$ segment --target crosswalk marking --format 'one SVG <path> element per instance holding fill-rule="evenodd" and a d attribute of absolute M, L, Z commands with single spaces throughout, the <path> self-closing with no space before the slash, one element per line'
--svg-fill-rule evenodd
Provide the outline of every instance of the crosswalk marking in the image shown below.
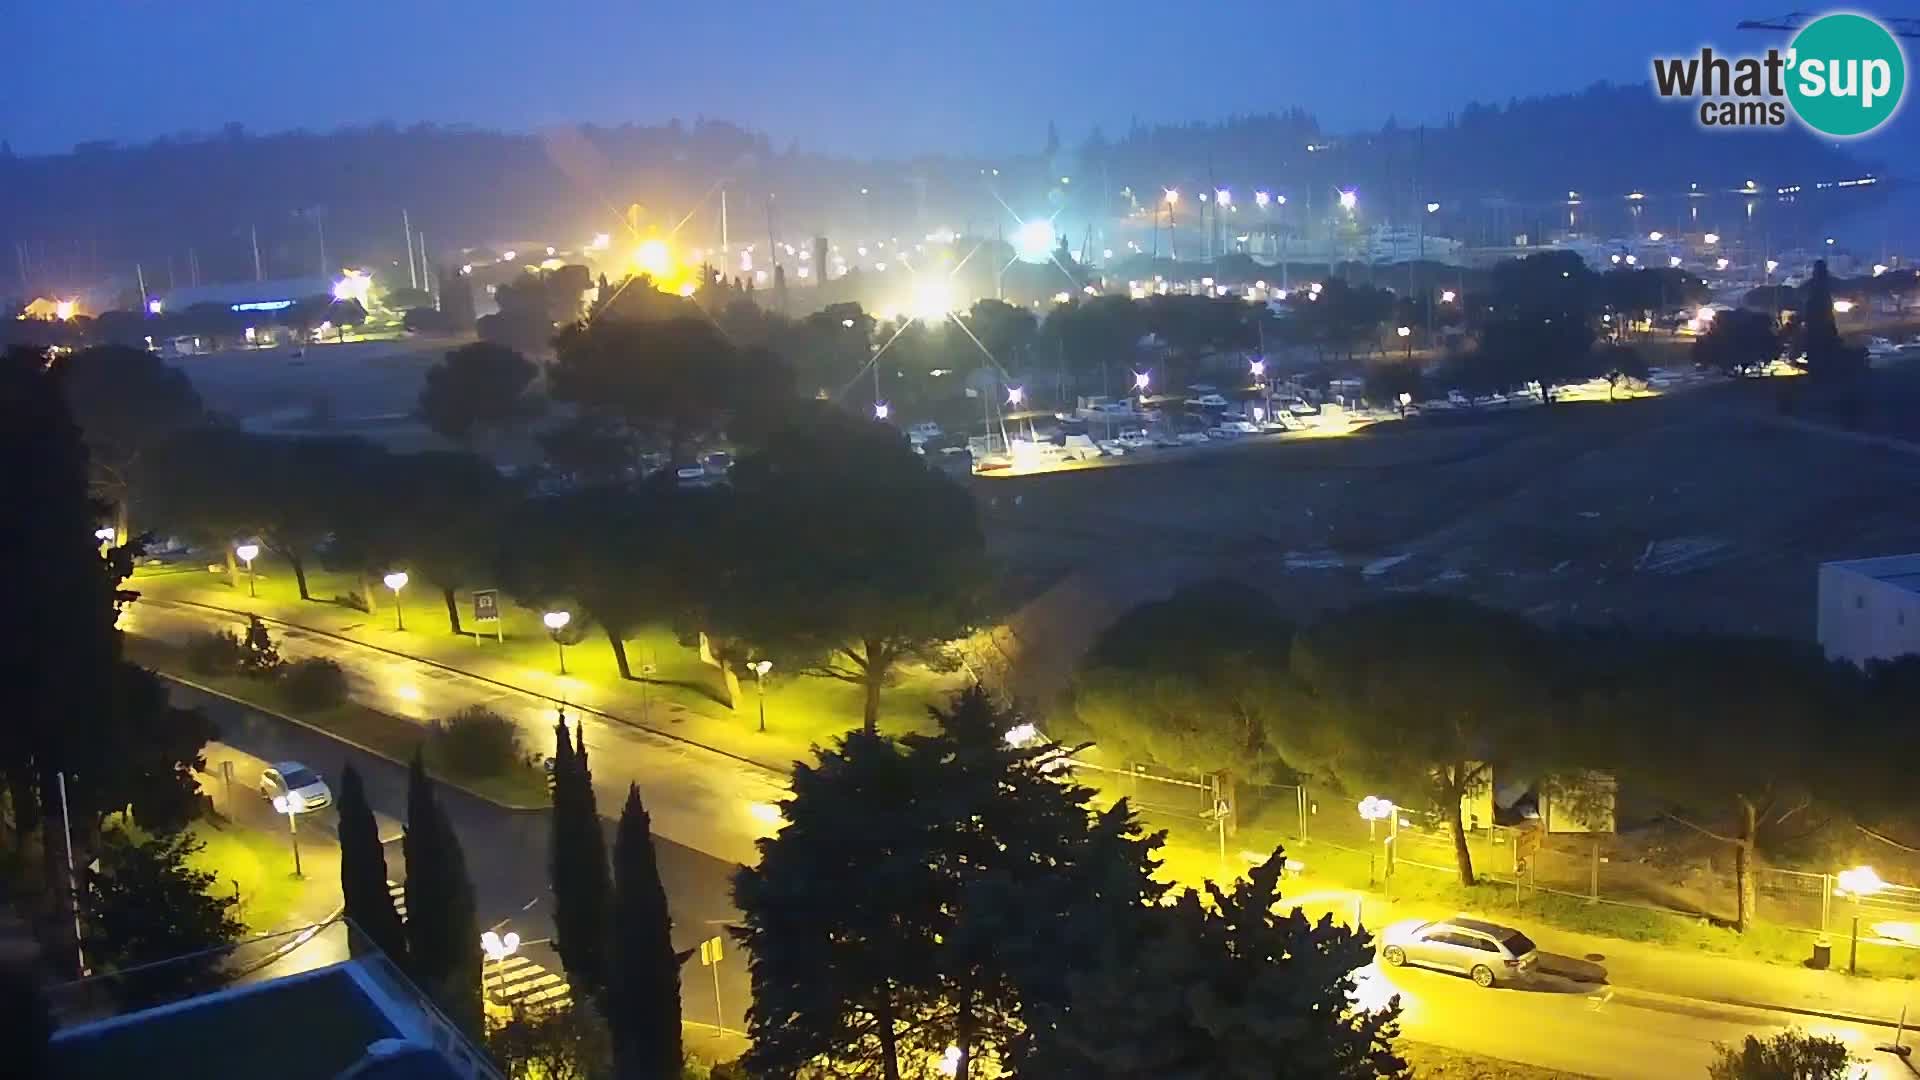
<path fill-rule="evenodd" d="M 564 977 L 523 955 L 515 954 L 499 962 L 485 961 L 482 980 L 483 990 L 489 1000 L 510 1007 L 517 1006 L 529 1009 L 561 1008 L 570 1004 L 570 986 Z M 388 891 L 403 922 L 407 915 L 404 884 L 388 881 Z"/>

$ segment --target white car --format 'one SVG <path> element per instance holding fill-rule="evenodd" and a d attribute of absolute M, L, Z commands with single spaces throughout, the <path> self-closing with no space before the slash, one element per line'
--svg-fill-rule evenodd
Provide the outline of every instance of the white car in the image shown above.
<path fill-rule="evenodd" d="M 1117 457 L 1126 455 L 1128 449 L 1117 440 L 1101 440 L 1096 444 L 1103 455 Z"/>
<path fill-rule="evenodd" d="M 1180 432 L 1176 437 L 1178 445 L 1188 446 L 1203 445 L 1209 441 L 1208 433 L 1201 431 Z"/>
<path fill-rule="evenodd" d="M 1111 441 L 1126 450 L 1135 451 L 1150 449 L 1155 443 L 1144 430 L 1130 430 L 1121 432 L 1118 437 Z"/>
<path fill-rule="evenodd" d="M 1538 963 L 1538 950 L 1534 943 L 1520 931 L 1482 920 L 1458 917 L 1436 921 L 1409 920 L 1391 925 L 1381 935 L 1380 957 L 1388 966 L 1416 965 L 1467 974 L 1481 988 L 1524 979 Z"/>
<path fill-rule="evenodd" d="M 1287 402 L 1286 406 L 1289 412 L 1296 416 L 1315 415 L 1320 411 L 1317 407 L 1301 399 L 1295 398 Z"/>
<path fill-rule="evenodd" d="M 261 795 L 270 801 L 288 797 L 294 812 L 311 812 L 332 804 L 331 790 L 320 776 L 299 762 L 281 761 L 262 771 L 259 788 Z"/>
<path fill-rule="evenodd" d="M 1229 407 L 1230 403 L 1227 399 L 1216 393 L 1208 393 L 1184 400 L 1184 405 L 1202 408 L 1218 408 L 1223 409 Z"/>

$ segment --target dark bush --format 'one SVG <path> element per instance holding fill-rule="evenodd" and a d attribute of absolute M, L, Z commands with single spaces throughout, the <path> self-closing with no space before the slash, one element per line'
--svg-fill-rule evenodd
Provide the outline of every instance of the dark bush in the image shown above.
<path fill-rule="evenodd" d="M 431 738 L 431 755 L 447 772 L 464 777 L 483 777 L 503 774 L 526 761 L 517 725 L 502 715 L 482 706 L 470 706 L 448 718 L 434 723 Z"/>
<path fill-rule="evenodd" d="M 316 657 L 296 661 L 286 666 L 282 679 L 283 692 L 287 701 L 295 708 L 305 710 L 322 710 L 342 704 L 348 698 L 348 683 L 345 673 L 338 663 L 330 659 Z"/>
<path fill-rule="evenodd" d="M 196 674 L 207 676 L 231 675 L 238 672 L 243 648 L 240 638 L 232 631 L 213 631 L 193 635 L 185 646 L 185 658 L 188 668 Z"/>

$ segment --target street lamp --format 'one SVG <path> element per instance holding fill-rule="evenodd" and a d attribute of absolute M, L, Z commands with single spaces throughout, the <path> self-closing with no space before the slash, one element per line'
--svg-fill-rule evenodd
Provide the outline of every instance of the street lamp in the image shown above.
<path fill-rule="evenodd" d="M 400 592 L 408 582 L 409 578 L 404 571 L 395 571 L 385 575 L 383 580 L 385 584 L 394 594 L 396 625 L 396 630 L 404 631 L 403 615 L 400 598 Z"/>
<path fill-rule="evenodd" d="M 1426 205 L 1426 211 L 1430 214 L 1437 213 L 1441 206 L 1441 204 L 1437 202 L 1428 202 Z"/>
<path fill-rule="evenodd" d="M 273 804 L 275 811 L 286 814 L 289 824 L 289 834 L 294 864 L 294 877 L 299 878 L 303 877 L 300 853 L 297 837 L 296 815 L 304 809 L 304 798 L 296 792 L 289 792 L 273 797 Z"/>
<path fill-rule="evenodd" d="M 1836 882 L 1839 892 L 1853 896 L 1854 910 L 1851 927 L 1849 957 L 1849 974 L 1857 974 L 1857 951 L 1859 932 L 1861 899 L 1881 891 L 1887 885 L 1870 866 L 1860 866 L 1837 873 Z"/>
<path fill-rule="evenodd" d="M 1342 190 L 1339 195 L 1339 204 L 1341 208 L 1350 212 L 1354 211 L 1357 206 L 1357 190 Z"/>
<path fill-rule="evenodd" d="M 1007 389 L 1008 401 L 1008 406 L 1018 407 L 1023 403 L 1025 391 L 1023 387 L 1017 386 L 1009 386 Z"/>
<path fill-rule="evenodd" d="M 567 675 L 564 658 L 564 642 L 561 637 L 561 631 L 570 623 L 571 615 L 569 611 L 562 610 L 544 612 L 542 620 L 556 644 L 559 658 L 559 674 L 563 676 Z"/>
<path fill-rule="evenodd" d="M 96 530 L 94 534 L 95 538 L 103 544 L 111 543 L 116 537 L 116 530 L 112 527 L 103 527 Z"/>
<path fill-rule="evenodd" d="M 504 995 L 504 976 L 503 967 L 505 959 L 516 953 L 521 942 L 520 936 L 515 932 L 510 931 L 503 935 L 497 933 L 493 930 L 486 930 L 481 936 L 481 947 L 488 960 L 496 964 L 495 981 L 495 993 Z"/>
<path fill-rule="evenodd" d="M 1658 231 L 1653 231 L 1648 234 L 1649 241 L 1654 242 L 1660 242 L 1663 238 L 1663 234 Z"/>
<path fill-rule="evenodd" d="M 254 543 L 239 544 L 235 549 L 235 554 L 246 564 L 249 577 L 249 597 L 257 596 L 255 583 L 254 562 L 260 552 L 260 546 Z"/>
<path fill-rule="evenodd" d="M 758 731 L 763 734 L 766 730 L 766 717 L 764 693 L 764 677 L 772 667 L 772 663 L 768 660 L 763 659 L 748 664 L 749 669 L 755 673 L 756 680 L 757 695 L 759 706 Z"/>
<path fill-rule="evenodd" d="M 1402 339 L 1405 344 L 1406 356 L 1410 361 L 1411 351 L 1411 335 L 1412 331 L 1410 327 L 1405 325 L 1396 327 L 1396 335 Z"/>
<path fill-rule="evenodd" d="M 890 412 L 888 404 L 884 402 L 874 402 L 873 411 L 875 420 L 883 421 L 887 420 Z"/>
<path fill-rule="evenodd" d="M 1713 245 L 1719 243 L 1720 237 L 1717 233 L 1708 232 L 1703 237 L 1703 241 L 1708 245 Z"/>
<path fill-rule="evenodd" d="M 1454 290 L 1443 290 L 1440 297 L 1442 303 L 1451 303 L 1455 302 L 1457 295 Z"/>
<path fill-rule="evenodd" d="M 1383 819 L 1389 821 L 1389 834 L 1385 841 L 1386 863 L 1386 876 L 1391 877 L 1394 863 L 1394 841 L 1397 837 L 1397 807 L 1389 800 L 1370 795 L 1358 803 L 1359 814 L 1368 822 L 1370 843 L 1376 839 L 1376 823 Z M 1369 849 L 1370 881 L 1372 880 L 1373 852 Z"/>

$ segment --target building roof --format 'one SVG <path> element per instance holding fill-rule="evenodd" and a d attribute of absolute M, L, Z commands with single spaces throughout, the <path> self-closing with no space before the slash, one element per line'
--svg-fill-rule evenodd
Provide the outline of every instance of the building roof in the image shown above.
<path fill-rule="evenodd" d="M 460 1042 L 447 1025 L 382 958 L 360 958 L 289 976 L 240 986 L 60 1030 L 50 1047 L 55 1075 L 74 1080 L 117 1080 L 158 1069 L 173 1076 L 256 1073 L 280 1080 L 332 1080 L 345 1074 L 375 1080 L 441 1080 L 494 1075 L 470 1047 L 461 1061 L 437 1044 Z"/>
<path fill-rule="evenodd" d="M 1920 593 L 1920 553 L 1915 553 L 1854 560 L 1836 561 L 1822 564 L 1823 569 L 1830 568 L 1855 574 L 1911 592 Z"/>
<path fill-rule="evenodd" d="M 334 281 L 324 277 L 307 277 L 210 284 L 176 289 L 156 294 L 166 312 L 182 311 L 197 304 L 214 303 L 227 305 L 291 300 L 296 301 L 330 295 Z"/>

